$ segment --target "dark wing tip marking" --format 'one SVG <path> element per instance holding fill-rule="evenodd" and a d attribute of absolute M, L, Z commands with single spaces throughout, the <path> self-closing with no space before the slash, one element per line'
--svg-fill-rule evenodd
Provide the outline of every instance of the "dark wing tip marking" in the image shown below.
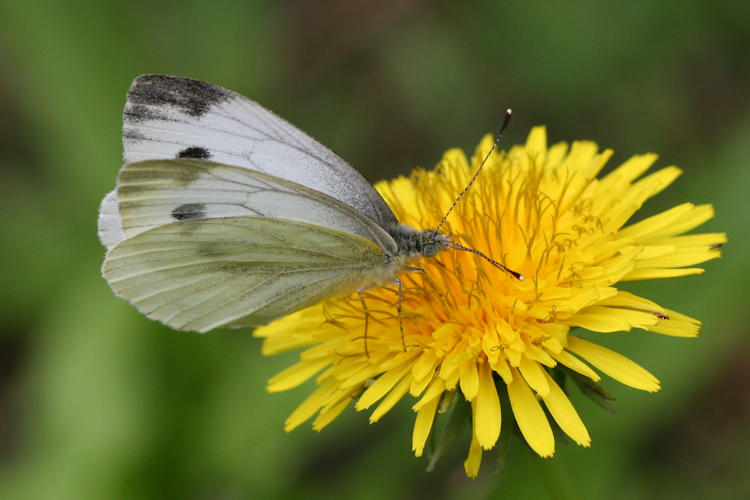
<path fill-rule="evenodd" d="M 178 221 L 203 219 L 205 217 L 205 209 L 206 207 L 204 203 L 186 203 L 175 208 L 171 213 L 173 218 Z"/>
<path fill-rule="evenodd" d="M 155 108 L 142 104 L 131 102 L 127 102 L 123 114 L 125 120 L 134 123 L 141 123 L 147 120 L 169 120 L 168 115 L 157 108 Z"/>
<path fill-rule="evenodd" d="M 182 150 L 177 154 L 177 158 L 183 158 L 206 159 L 210 159 L 212 155 L 206 148 L 201 147 L 197 146 L 192 146 L 194 147 L 189 147 Z"/>
<path fill-rule="evenodd" d="M 123 129 L 123 142 L 127 144 L 148 140 L 148 136 L 141 132 L 137 130 L 131 128 Z"/>
<path fill-rule="evenodd" d="M 201 117 L 214 105 L 228 100 L 233 94 L 224 88 L 204 82 L 186 78 L 163 75 L 143 75 L 133 81 L 127 96 L 128 103 L 135 105 L 166 106 L 165 105 L 177 107 L 184 113 L 194 117 Z"/>

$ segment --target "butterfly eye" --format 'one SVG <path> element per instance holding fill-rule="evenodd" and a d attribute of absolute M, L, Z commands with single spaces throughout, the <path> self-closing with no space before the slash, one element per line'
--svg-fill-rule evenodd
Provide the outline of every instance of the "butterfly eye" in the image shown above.
<path fill-rule="evenodd" d="M 428 257 L 434 257 L 438 252 L 438 246 L 435 244 L 428 244 L 426 245 L 425 245 L 422 251 L 423 256 Z"/>

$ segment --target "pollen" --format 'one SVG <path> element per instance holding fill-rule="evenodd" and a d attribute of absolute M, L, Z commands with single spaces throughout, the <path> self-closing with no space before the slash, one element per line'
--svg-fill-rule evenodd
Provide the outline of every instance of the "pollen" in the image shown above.
<path fill-rule="evenodd" d="M 633 388 L 653 392 L 661 388 L 658 379 L 635 362 L 596 343 L 596 334 L 640 329 L 671 336 L 695 337 L 701 322 L 621 289 L 627 281 L 685 276 L 704 272 L 695 265 L 718 257 L 726 237 L 723 233 L 684 234 L 714 216 L 712 206 L 685 203 L 656 215 L 631 222 L 644 202 L 669 186 L 682 172 L 672 165 L 645 175 L 658 158 L 653 154 L 636 155 L 600 178 L 599 174 L 613 153 L 590 142 L 561 143 L 548 147 L 544 127 L 533 128 L 525 144 L 490 154 L 481 174 L 442 226 L 452 241 L 477 250 L 526 278 L 519 279 L 472 253 L 449 248 L 413 264 L 424 270 L 402 272 L 401 315 L 396 287 L 372 287 L 361 294 L 333 298 L 256 329 L 256 335 L 265 338 L 263 352 L 268 355 L 301 348 L 299 362 L 270 379 L 269 391 L 287 390 L 313 378 L 317 388 L 285 421 L 288 432 L 313 417 L 313 428 L 321 430 L 352 404 L 358 412 L 367 410 L 374 423 L 404 398 L 410 401 L 415 414 L 412 450 L 422 456 L 435 419 L 446 400 L 470 406 L 472 438 L 464 470 L 472 477 L 477 475 L 483 450 L 493 449 L 499 439 L 503 418 L 514 419 L 529 447 L 544 458 L 555 453 L 554 424 L 582 447 L 591 445 L 585 425 L 558 381 L 565 373 L 576 372 L 596 383 L 603 374 Z M 437 167 L 375 185 L 402 224 L 424 229 L 436 228 L 447 209 L 471 178 L 492 145 L 492 137 L 483 138 L 471 159 L 457 149 L 447 151 Z M 501 399 L 509 401 L 510 415 L 501 414 Z M 369 315 L 366 350 L 364 334 L 365 312 Z"/>

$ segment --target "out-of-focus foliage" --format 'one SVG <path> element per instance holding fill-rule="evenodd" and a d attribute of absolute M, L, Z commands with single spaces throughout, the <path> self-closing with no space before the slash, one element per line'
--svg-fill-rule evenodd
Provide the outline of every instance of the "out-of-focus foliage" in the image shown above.
<path fill-rule="evenodd" d="M 628 2 L 613 6 L 596 2 L 376 2 L 332 0 L 321 2 L 168 1 L 93 2 L 0 0 L 0 187 L 2 275 L 0 318 L 0 498 L 474 498 L 498 494 L 539 499 L 567 487 L 590 498 L 743 497 L 750 495 L 748 438 L 750 354 L 748 335 L 750 135 L 750 37 L 746 2 Z M 295 357 L 263 358 L 249 331 L 223 331 L 202 335 L 174 332 L 150 321 L 111 293 L 98 271 L 104 253 L 95 236 L 98 201 L 113 185 L 120 162 L 120 114 L 131 78 L 149 72 L 176 74 L 214 82 L 256 99 L 337 150 L 372 180 L 406 173 L 415 166 L 432 166 L 449 147 L 471 148 L 484 133 L 496 131 L 506 105 L 515 111 L 505 146 L 523 139 L 532 125 L 547 124 L 550 140 L 592 139 L 616 152 L 613 164 L 639 152 L 656 151 L 663 165 L 678 164 L 686 175 L 646 207 L 651 213 L 684 201 L 714 204 L 718 215 L 701 229 L 729 233 L 724 259 L 707 263 L 706 275 L 632 287 L 663 304 L 704 320 L 703 334 L 696 340 L 676 339 L 638 332 L 611 335 L 611 345 L 651 370 L 662 382 L 662 392 L 650 396 L 605 380 L 604 387 L 616 397 L 617 415 L 605 412 L 583 397 L 575 400 L 594 440 L 590 449 L 559 445 L 557 463 L 535 460 L 515 440 L 499 474 L 488 457 L 478 480 L 466 480 L 461 466 L 466 440 L 428 475 L 409 450 L 413 412 L 403 403 L 374 427 L 352 409 L 320 435 L 305 428 L 286 436 L 282 421 L 310 389 L 268 395 L 264 382 Z"/>

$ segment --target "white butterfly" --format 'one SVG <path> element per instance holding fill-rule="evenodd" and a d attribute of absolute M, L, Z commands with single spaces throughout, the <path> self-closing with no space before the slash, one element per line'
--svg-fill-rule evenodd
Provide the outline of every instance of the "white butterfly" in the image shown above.
<path fill-rule="evenodd" d="M 336 154 L 264 107 L 238 94 L 211 84 L 185 78 L 148 74 L 133 80 L 123 114 L 124 161 L 115 190 L 106 195 L 99 210 L 98 235 L 107 250 L 102 272 L 116 294 L 129 300 L 145 315 L 177 329 L 204 332 L 221 326 L 240 327 L 262 324 L 336 294 L 350 293 L 370 284 L 401 283 L 395 276 L 416 258 L 433 256 L 446 247 L 472 251 L 519 278 L 518 274 L 474 250 L 455 243 L 436 229 L 420 231 L 400 224 L 383 199 L 361 175 Z"/>

